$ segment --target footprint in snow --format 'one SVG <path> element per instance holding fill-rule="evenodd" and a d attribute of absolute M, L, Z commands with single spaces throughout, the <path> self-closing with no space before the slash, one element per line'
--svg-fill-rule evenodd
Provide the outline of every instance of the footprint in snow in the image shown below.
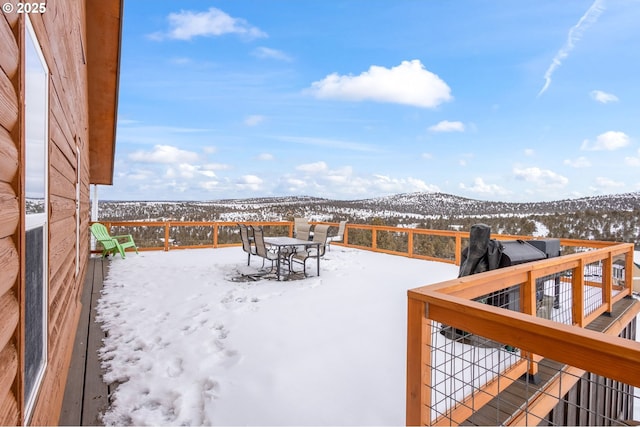
<path fill-rule="evenodd" d="M 184 372 L 183 361 L 181 358 L 176 358 L 172 360 L 171 360 L 168 365 L 166 371 L 168 376 L 172 378 L 175 378 L 179 376 Z"/>

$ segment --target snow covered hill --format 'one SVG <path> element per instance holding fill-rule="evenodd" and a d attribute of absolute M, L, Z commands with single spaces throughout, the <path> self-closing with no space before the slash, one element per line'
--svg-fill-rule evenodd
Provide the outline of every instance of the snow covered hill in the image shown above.
<path fill-rule="evenodd" d="M 317 221 L 337 221 L 345 219 L 357 223 L 369 223 L 441 229 L 461 228 L 466 229 L 472 224 L 480 221 L 491 225 L 493 230 L 502 233 L 605 240 L 628 241 L 640 246 L 640 192 L 589 197 L 545 202 L 515 203 L 475 200 L 448 194 L 419 192 L 399 194 L 390 196 L 359 200 L 334 200 L 312 197 L 300 196 L 202 201 L 137 201 L 133 202 L 103 201 L 99 202 L 99 221 L 166 221 L 270 221 L 291 220 L 299 215 Z"/>

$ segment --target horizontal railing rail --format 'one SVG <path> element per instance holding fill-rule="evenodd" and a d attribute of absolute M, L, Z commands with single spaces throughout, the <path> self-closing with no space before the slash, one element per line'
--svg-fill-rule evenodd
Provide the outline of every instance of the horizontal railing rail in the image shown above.
<path fill-rule="evenodd" d="M 102 221 L 112 235 L 131 234 L 140 250 L 145 251 L 208 248 L 216 248 L 232 246 L 241 246 L 240 237 L 238 231 L 237 222 L 198 221 Z M 266 235 L 293 235 L 293 223 L 278 221 L 264 221 L 262 222 L 242 222 L 248 225 L 263 226 Z M 197 236 L 190 235 L 189 229 L 199 228 Z M 202 229 L 210 230 L 204 233 Z"/>
<path fill-rule="evenodd" d="M 333 244 L 413 258 L 443 262 L 459 265 L 462 248 L 468 241 L 468 231 L 439 230 L 347 223 L 343 240 Z M 112 234 L 131 234 L 140 250 L 165 250 L 203 248 L 213 248 L 242 245 L 237 226 L 238 222 L 222 221 L 144 221 L 101 221 Z M 293 235 L 293 222 L 283 221 L 240 221 L 245 224 L 264 227 L 266 236 L 277 235 Z M 574 250 L 592 249 L 609 246 L 612 242 L 586 241 L 561 239 L 561 245 Z M 497 240 L 532 239 L 532 236 L 493 235 Z M 332 226 L 336 232 L 339 223 L 318 221 L 311 224 L 326 224 Z"/>

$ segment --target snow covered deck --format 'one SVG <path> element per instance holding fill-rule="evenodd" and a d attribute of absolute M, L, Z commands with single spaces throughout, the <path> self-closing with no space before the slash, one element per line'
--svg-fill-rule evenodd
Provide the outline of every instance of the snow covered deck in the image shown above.
<path fill-rule="evenodd" d="M 130 253 L 124 261 L 119 256 L 107 261 L 94 258 L 87 279 L 86 310 L 78 334 L 79 342 L 67 389 L 61 424 L 81 425 L 104 424 L 166 425 L 170 424 L 249 425 L 402 425 L 405 421 L 406 373 L 407 290 L 457 277 L 457 265 L 421 260 L 334 245 L 322 261 L 320 278 L 315 276 L 315 267 L 310 266 L 308 279 L 278 282 L 274 280 L 244 281 L 243 274 L 256 272 L 263 262 L 253 257 L 250 267 L 240 247 Z M 109 334 L 100 350 L 104 333 L 92 319 L 96 314 Z M 99 289 L 107 264 L 110 268 L 102 298 Z"/>
<path fill-rule="evenodd" d="M 236 281 L 242 274 L 258 270 L 262 260 L 252 258 L 251 267 L 246 267 L 246 256 L 239 247 L 130 254 L 123 260 L 119 256 L 105 262 L 110 268 L 97 309 L 98 319 L 109 332 L 100 353 L 107 383 L 119 384 L 111 394 L 111 405 L 102 420 L 107 424 L 274 425 L 401 425 L 405 423 L 407 289 L 457 277 L 458 266 L 334 246 L 322 260 L 320 277 L 315 277 L 315 268 L 308 267 L 311 278 L 280 282 L 274 280 Z M 107 396 L 100 392 L 98 400 L 90 391 L 86 396 L 82 420 L 67 417 L 71 424 L 91 424 Z M 86 353 L 88 384 L 95 382 L 101 368 L 90 360 L 90 351 Z M 77 361 L 72 363 L 72 371 L 80 366 Z M 94 265 L 102 265 L 102 261 L 93 259 Z M 87 315 L 83 328 L 91 321 Z"/>

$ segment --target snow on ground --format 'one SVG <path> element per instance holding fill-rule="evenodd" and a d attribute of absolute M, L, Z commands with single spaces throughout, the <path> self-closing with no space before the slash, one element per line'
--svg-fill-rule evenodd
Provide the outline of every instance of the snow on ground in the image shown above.
<path fill-rule="evenodd" d="M 98 308 L 99 318 L 108 334 L 101 352 L 106 382 L 121 382 L 112 397 L 115 401 L 103 417 L 107 425 L 399 425 L 405 423 L 406 311 L 408 289 L 457 277 L 458 268 L 454 265 L 424 261 L 334 246 L 321 261 L 321 276 L 315 276 L 315 263 L 307 269 L 314 276 L 303 280 L 240 282 L 232 281 L 243 273 L 256 272 L 262 261 L 253 257 L 250 268 L 246 266 L 246 254 L 239 248 L 186 250 L 165 252 L 145 252 L 112 259 Z"/>

